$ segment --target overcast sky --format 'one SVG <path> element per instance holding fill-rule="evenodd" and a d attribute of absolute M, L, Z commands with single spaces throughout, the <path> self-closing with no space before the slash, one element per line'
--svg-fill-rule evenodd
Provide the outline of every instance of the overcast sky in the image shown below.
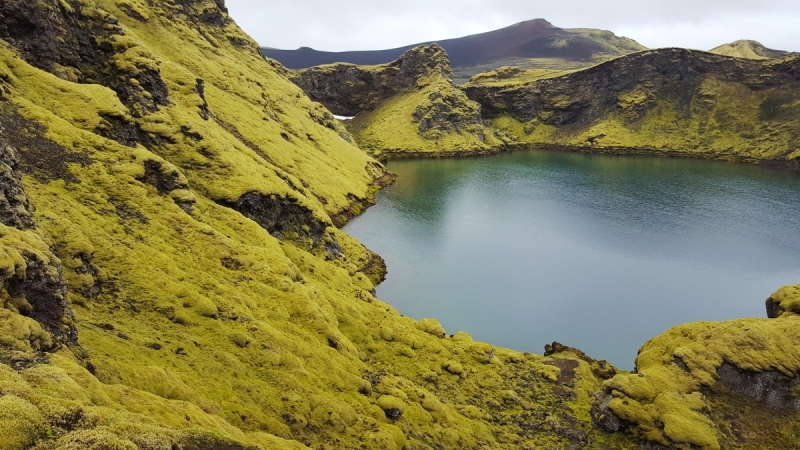
<path fill-rule="evenodd" d="M 230 13 L 240 26 L 263 46 L 285 49 L 295 49 L 302 46 L 331 51 L 384 49 L 490 31 L 532 18 L 545 18 L 558 27 L 606 29 L 631 38 L 650 48 L 673 46 L 707 50 L 721 44 L 740 39 L 755 39 L 772 49 L 800 51 L 800 0 L 550 0 L 546 1 L 528 0 L 405 0 L 397 1 L 363 0 L 338 1 L 332 0 L 283 0 L 279 2 L 259 0 L 226 0 Z"/>

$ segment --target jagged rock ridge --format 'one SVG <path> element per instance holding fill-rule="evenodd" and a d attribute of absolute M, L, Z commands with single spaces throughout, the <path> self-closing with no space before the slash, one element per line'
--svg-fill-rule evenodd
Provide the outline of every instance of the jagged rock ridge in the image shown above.
<path fill-rule="evenodd" d="M 291 79 L 314 100 L 323 104 L 336 114 L 357 117 L 347 124 L 359 145 L 375 156 L 401 157 L 423 152 L 431 156 L 449 156 L 463 151 L 476 152 L 487 152 L 488 148 L 484 143 L 485 135 L 480 116 L 480 107 L 452 84 L 452 73 L 447 54 L 440 46 L 433 44 L 412 49 L 392 63 L 375 66 L 358 66 L 350 64 L 335 64 L 316 67 L 295 72 Z M 396 117 L 391 122 L 386 117 Z"/>
<path fill-rule="evenodd" d="M 766 62 L 728 58 L 707 53 L 681 49 L 660 49 L 628 55 L 590 68 L 563 75 L 549 75 L 527 82 L 515 82 L 513 74 L 508 80 L 480 79 L 465 86 L 465 91 L 470 98 L 481 104 L 483 118 L 509 137 L 507 143 L 594 152 L 659 154 L 714 158 L 764 164 L 786 168 L 796 168 L 796 138 L 800 111 L 797 107 L 800 59 L 793 57 Z"/>
<path fill-rule="evenodd" d="M 452 70 L 448 61 L 448 54 L 439 46 L 435 44 L 409 50 L 396 60 L 383 66 L 368 67 L 349 64 L 338 64 L 316 67 L 296 72 L 291 77 L 292 81 L 304 90 L 311 99 L 320 102 L 335 114 L 346 116 L 354 116 L 360 112 L 373 110 L 382 102 L 398 94 L 418 88 L 420 83 L 430 77 L 440 77 L 446 80 L 452 80 Z"/>
<path fill-rule="evenodd" d="M 449 84 L 440 83 L 443 89 L 413 98 L 415 110 L 397 107 L 402 92 L 415 84 L 393 79 L 393 65 L 379 66 L 329 65 L 300 71 L 292 79 L 312 97 L 340 114 L 351 115 L 364 112 L 348 125 L 361 146 L 372 154 L 387 157 L 439 156 L 489 153 L 530 146 L 573 151 L 648 154 L 725 159 L 797 170 L 796 124 L 800 115 L 796 100 L 799 85 L 796 56 L 770 61 L 734 59 L 709 53 L 680 49 L 661 49 L 627 55 L 587 69 L 568 72 L 503 68 L 478 76 L 461 88 L 475 104 L 464 100 Z M 443 136 L 458 138 L 445 149 L 438 144 Z M 465 128 L 478 138 L 465 143 Z M 435 64 L 447 65 L 443 51 Z M 393 132 L 404 139 L 390 141 Z M 405 57 L 392 64 L 401 64 Z"/>

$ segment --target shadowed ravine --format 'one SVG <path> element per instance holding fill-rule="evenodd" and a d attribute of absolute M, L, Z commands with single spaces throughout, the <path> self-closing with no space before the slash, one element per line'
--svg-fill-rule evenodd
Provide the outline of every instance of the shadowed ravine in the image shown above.
<path fill-rule="evenodd" d="M 378 204 L 344 229 L 387 259 L 389 278 L 378 287 L 378 296 L 413 318 L 438 317 L 449 332 L 464 330 L 481 340 L 538 353 L 544 344 L 557 340 L 630 370 L 638 348 L 648 339 L 679 323 L 763 316 L 762 296 L 773 286 L 789 283 L 800 274 L 800 245 L 794 237 L 800 230 L 800 179 L 796 175 L 734 164 L 638 157 L 615 157 L 533 152 L 484 158 L 438 161 L 416 160 L 390 163 L 389 168 L 400 175 L 397 183 L 379 195 Z"/>

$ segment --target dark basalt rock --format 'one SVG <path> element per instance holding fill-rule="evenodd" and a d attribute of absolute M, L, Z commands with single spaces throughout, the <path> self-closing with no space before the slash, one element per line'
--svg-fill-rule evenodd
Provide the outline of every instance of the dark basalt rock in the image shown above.
<path fill-rule="evenodd" d="M 446 79 L 452 79 L 452 72 L 446 52 L 436 44 L 411 49 L 394 62 L 378 67 L 365 67 L 348 64 L 337 64 L 333 66 L 315 67 L 297 72 L 290 78 L 313 100 L 321 103 L 335 114 L 353 116 L 359 112 L 373 110 L 381 102 L 404 91 L 415 88 L 421 78 L 435 74 L 440 75 Z"/>
<path fill-rule="evenodd" d="M 400 409 L 396 408 L 391 408 L 384 410 L 385 415 L 388 419 L 392 421 L 396 421 L 400 419 L 403 413 Z"/>
<path fill-rule="evenodd" d="M 217 6 L 221 10 L 226 13 L 228 12 L 228 10 L 225 4 L 225 0 L 214 0 Z"/>
<path fill-rule="evenodd" d="M 63 277 L 63 271 L 61 265 L 53 260 L 46 262 L 39 258 L 36 254 L 24 252 L 23 257 L 26 263 L 26 270 L 24 276 L 13 275 L 5 280 L 4 287 L 10 297 L 24 299 L 29 307 L 20 309 L 20 313 L 30 317 L 38 322 L 55 337 L 55 341 L 59 344 L 71 344 L 77 342 L 77 331 L 72 322 L 72 312 L 66 303 L 67 284 Z M 41 350 L 49 351 L 55 348 Z"/>
<path fill-rule="evenodd" d="M 768 318 L 773 319 L 780 317 L 785 311 L 779 302 L 771 297 L 766 300 L 765 304 Z"/>
<path fill-rule="evenodd" d="M 590 413 L 592 418 L 592 422 L 594 426 L 606 432 L 615 433 L 620 431 L 623 427 L 621 420 L 620 420 L 607 405 L 613 400 L 613 396 L 608 393 L 600 392 L 602 393 L 596 393 L 591 405 Z"/>
<path fill-rule="evenodd" d="M 207 24 L 218 26 L 223 26 L 227 23 L 227 19 L 218 8 L 209 10 L 203 11 L 199 17 L 199 20 Z"/>
<path fill-rule="evenodd" d="M 166 173 L 162 172 L 162 163 L 155 161 L 149 160 L 144 162 L 145 175 L 139 180 L 143 182 L 154 186 L 161 195 L 166 195 L 175 190 L 183 187 L 178 182 L 178 172 Z"/>
<path fill-rule="evenodd" d="M 121 83 L 108 79 L 102 80 L 104 84 L 110 87 L 116 91 L 121 101 L 129 107 L 135 104 L 139 104 L 146 110 L 150 112 L 154 112 L 158 110 L 160 106 L 166 106 L 170 105 L 169 94 L 167 86 L 161 77 L 160 73 L 149 69 L 144 69 L 142 72 L 134 77 L 130 77 L 126 74 L 118 74 L 124 78 L 128 76 L 128 80 L 135 79 L 139 82 L 137 86 L 132 85 L 129 80 L 127 83 Z M 142 91 L 149 93 L 151 97 L 144 97 L 141 95 Z"/>
<path fill-rule="evenodd" d="M 546 124 L 561 127 L 570 125 L 583 126 L 619 110 L 619 95 L 639 88 L 647 98 L 625 113 L 634 121 L 648 109 L 656 98 L 673 100 L 677 110 L 685 116 L 692 113 L 694 95 L 706 77 L 712 75 L 719 81 L 740 83 L 754 91 L 800 83 L 800 75 L 797 70 L 798 61 L 768 65 L 760 61 L 736 59 L 703 52 L 681 49 L 661 49 L 631 54 L 575 73 L 514 86 L 468 86 L 464 88 L 468 97 L 482 105 L 484 118 L 493 118 L 507 113 L 524 123 L 536 119 Z"/>
<path fill-rule="evenodd" d="M 243 194 L 236 202 L 219 202 L 225 206 L 231 208 L 257 223 L 272 235 L 279 239 L 285 239 L 287 233 L 293 233 L 301 237 L 312 239 L 312 247 L 318 247 L 321 242 L 325 242 L 325 248 L 329 256 L 336 258 L 342 254 L 342 250 L 338 242 L 331 236 L 325 241 L 325 231 L 329 225 L 315 218 L 310 210 L 297 204 L 295 200 L 282 198 L 272 195 L 266 195 L 254 192 Z"/>
<path fill-rule="evenodd" d="M 24 119 L 12 106 L 0 104 L 0 123 L 2 123 L 2 134 L 6 140 L 17 152 L 19 163 L 18 169 L 23 174 L 32 175 L 41 181 L 45 182 L 53 178 L 62 179 L 70 183 L 79 183 L 78 179 L 69 172 L 68 165 L 74 163 L 86 166 L 95 162 L 82 153 L 72 152 L 45 138 L 46 128 L 40 124 Z"/>
<path fill-rule="evenodd" d="M 203 103 L 200 107 L 200 114 L 203 119 L 207 121 L 210 117 L 210 113 L 209 106 L 205 97 L 205 82 L 203 79 L 197 78 L 196 83 L 195 93 L 199 96 Z"/>
<path fill-rule="evenodd" d="M 792 390 L 800 386 L 800 373 L 790 376 L 774 371 L 755 372 L 744 370 L 726 362 L 717 369 L 721 384 L 734 393 L 744 395 L 771 408 L 778 409 L 790 409 L 800 411 L 800 397 L 793 395 Z"/>
<path fill-rule="evenodd" d="M 34 209 L 30 203 L 21 183 L 21 174 L 18 169 L 19 159 L 16 150 L 6 144 L 5 138 L 0 137 L 0 223 L 19 229 L 28 229 L 34 227 L 32 213 Z"/>
<path fill-rule="evenodd" d="M 164 170 L 163 164 L 158 161 L 148 160 L 144 162 L 145 174 L 137 180 L 154 186 L 160 195 L 168 195 L 175 190 L 184 189 L 188 189 L 188 185 L 180 180 L 180 175 L 177 169 L 169 170 Z M 174 199 L 176 204 L 189 214 L 193 212 L 194 200 L 180 200 Z"/>
<path fill-rule="evenodd" d="M 373 193 L 363 197 L 359 197 L 352 194 L 348 194 L 348 207 L 338 212 L 331 214 L 330 217 L 335 226 L 339 228 L 343 228 L 351 220 L 362 214 L 366 209 L 375 204 L 375 199 Z M 387 170 L 385 166 L 377 162 L 373 161 L 366 164 L 365 169 L 370 176 L 372 180 L 370 184 L 375 191 L 381 190 L 393 184 L 397 179 L 397 175 Z M 317 196 L 318 200 L 324 205 L 328 205 L 328 200 L 321 196 Z"/>
<path fill-rule="evenodd" d="M 4 0 L 0 5 L 0 38 L 17 48 L 28 63 L 43 70 L 53 72 L 57 63 L 62 66 L 76 68 L 81 65 L 99 65 L 97 47 L 92 30 L 84 28 L 79 22 L 80 6 L 76 1 L 69 4 L 79 8 L 73 13 L 68 12 L 56 1 L 33 2 L 24 0 Z M 42 7 L 45 2 L 49 8 Z M 97 27 L 102 29 L 101 23 Z"/>
<path fill-rule="evenodd" d="M 594 375 L 601 379 L 606 380 L 611 378 L 617 374 L 617 369 L 605 360 L 596 360 L 590 357 L 580 350 L 575 348 L 564 345 L 558 342 L 554 342 L 551 344 L 546 344 L 544 356 L 550 356 L 561 353 L 566 353 L 575 356 L 589 364 Z"/>
<path fill-rule="evenodd" d="M 796 315 L 800 315 L 800 305 L 794 304 L 791 302 L 782 302 L 772 296 L 766 300 L 765 305 L 768 318 L 773 319 L 779 318 L 787 312 Z"/>
<path fill-rule="evenodd" d="M 25 261 L 26 269 L 24 274 L 12 273 L 0 273 L 3 288 L 12 300 L 19 312 L 34 319 L 54 336 L 55 347 L 39 349 L 45 351 L 54 350 L 59 344 L 77 343 L 77 332 L 72 320 L 72 312 L 66 302 L 67 286 L 60 261 L 53 256 L 48 262 L 34 252 L 22 252 L 22 256 Z M 0 221 L 5 225 L 22 230 L 33 229 L 35 225 L 32 214 L 34 208 L 29 202 L 21 181 L 21 175 L 18 169 L 19 160 L 16 151 L 0 135 Z"/>
<path fill-rule="evenodd" d="M 188 8 L 187 11 L 187 15 L 190 19 L 199 21 L 206 24 L 216 26 L 223 26 L 227 24 L 231 21 L 227 15 L 228 11 L 223 0 L 214 0 L 213 3 L 202 0 L 175 0 L 175 5 L 180 5 L 184 7 L 214 5 L 205 9 L 196 17 L 188 14 Z"/>
<path fill-rule="evenodd" d="M 183 6 L 202 5 L 208 3 L 210 3 L 205 0 L 175 0 L 175 4 Z M 227 14 L 228 10 L 225 4 L 225 0 L 213 0 L 213 2 L 219 12 Z"/>
<path fill-rule="evenodd" d="M 115 115 L 105 114 L 101 114 L 103 120 L 99 126 L 93 131 L 97 134 L 129 147 L 135 148 L 140 139 L 142 133 L 135 122 L 128 117 L 122 117 Z"/>
<path fill-rule="evenodd" d="M 359 271 L 365 274 L 375 285 L 379 284 L 385 280 L 388 273 L 388 269 L 385 261 L 381 256 L 374 252 L 368 250 L 369 257 L 367 261 L 359 266 Z"/>

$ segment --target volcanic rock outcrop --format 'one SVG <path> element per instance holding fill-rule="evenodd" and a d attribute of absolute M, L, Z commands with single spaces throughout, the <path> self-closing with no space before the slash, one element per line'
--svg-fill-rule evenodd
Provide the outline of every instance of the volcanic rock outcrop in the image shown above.
<path fill-rule="evenodd" d="M 452 84 L 452 73 L 446 52 L 436 44 L 411 49 L 393 63 L 376 66 L 357 66 L 350 64 L 336 64 L 310 68 L 295 73 L 291 78 L 312 99 L 320 102 L 336 114 L 356 117 L 348 125 L 358 144 L 374 156 L 391 157 L 415 156 L 419 154 L 436 157 L 449 156 L 460 153 L 488 153 L 488 148 L 484 143 L 484 134 L 479 105 L 471 101 Z"/>

